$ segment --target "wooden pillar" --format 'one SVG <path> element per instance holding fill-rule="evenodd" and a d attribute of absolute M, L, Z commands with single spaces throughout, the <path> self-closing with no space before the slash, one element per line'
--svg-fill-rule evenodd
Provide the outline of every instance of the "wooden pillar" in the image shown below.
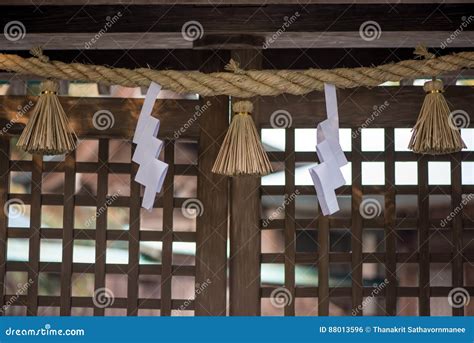
<path fill-rule="evenodd" d="M 393 316 L 397 315 L 397 274 L 396 247 L 396 200 L 395 173 L 395 165 L 394 128 L 385 128 L 386 139 L 385 150 L 386 157 L 385 168 L 385 180 L 386 178 L 385 195 L 384 226 L 386 259 L 385 260 L 385 277 L 389 283 L 386 284 L 385 309 L 386 315 Z"/>
<path fill-rule="evenodd" d="M 3 307 L 5 301 L 4 297 L 6 288 L 6 266 L 7 256 L 8 224 L 8 214 L 9 208 L 5 208 L 6 205 L 9 199 L 9 187 L 10 167 L 11 163 L 9 159 L 10 155 L 10 135 L 1 134 L 0 137 L 0 307 Z M 15 79 L 10 81 L 10 86 L 7 94 L 12 95 L 26 95 L 26 82 L 22 79 Z M 5 311 L 0 311 L 0 316 L 5 315 Z"/>
<path fill-rule="evenodd" d="M 232 177 L 231 188 L 230 256 L 229 260 L 230 276 L 230 315 L 239 316 L 255 316 L 260 314 L 260 251 L 261 247 L 260 222 L 261 205 L 260 200 L 260 178 L 250 176 Z M 238 62 L 243 69 L 260 69 L 262 59 L 260 50 L 234 50 L 231 57 Z M 254 103 L 254 111 L 252 115 L 258 128 L 258 120 L 259 108 L 257 99 L 247 99 Z"/>
<path fill-rule="evenodd" d="M 215 174 L 211 172 L 215 160 L 228 128 L 229 122 L 229 96 L 203 97 L 200 109 L 195 113 L 200 113 L 199 120 L 200 132 L 198 166 L 198 184 L 197 195 L 202 204 L 203 212 L 197 219 L 196 276 L 196 288 L 202 291 L 196 292 L 195 303 L 195 316 L 226 316 L 227 270 L 227 242 L 228 220 L 228 177 Z M 229 53 L 222 51 L 214 53 L 210 51 L 202 51 L 202 59 L 203 63 L 201 71 L 205 72 L 222 71 L 229 58 Z"/>
<path fill-rule="evenodd" d="M 109 173 L 107 164 L 109 159 L 109 140 L 104 138 L 99 140 L 99 149 L 98 158 L 99 166 L 98 171 L 97 204 L 96 214 L 102 212 L 102 214 L 97 216 L 95 234 L 96 232 L 96 245 L 95 249 L 96 253 L 95 257 L 94 292 L 95 299 L 103 293 L 106 285 L 106 260 L 107 238 L 107 215 L 108 209 L 106 205 L 108 189 L 108 177 Z M 105 309 L 97 300 L 93 312 L 95 316 L 105 316 Z"/>
<path fill-rule="evenodd" d="M 137 163 L 132 163 L 131 167 L 130 192 L 129 207 L 130 205 L 129 216 L 129 257 L 127 274 L 128 278 L 127 283 L 127 296 L 128 300 L 127 305 L 127 316 L 138 316 L 138 310 L 139 279 L 140 257 L 140 236 L 141 214 L 141 186 L 135 179 L 139 166 Z M 132 147 L 132 157 L 136 148 Z"/>
<path fill-rule="evenodd" d="M 284 250 L 285 260 L 284 266 L 285 274 L 285 287 L 288 291 L 290 295 L 290 301 L 287 302 L 284 308 L 284 316 L 294 316 L 295 314 L 296 282 L 295 278 L 296 254 L 296 236 L 295 213 L 295 200 L 291 198 L 295 193 L 295 128 L 286 128 L 285 151 L 285 227 L 284 231 L 285 235 L 285 252 Z"/>
<path fill-rule="evenodd" d="M 329 261 L 329 218 L 321 214 L 321 209 L 319 209 L 318 220 L 318 235 L 317 237 L 319 245 L 318 258 L 318 316 L 328 316 L 329 314 Z"/>
<path fill-rule="evenodd" d="M 41 155 L 35 154 L 34 153 L 32 163 L 31 201 L 29 251 L 28 280 L 31 284 L 27 293 L 27 316 L 38 316 L 38 311 L 39 269 L 40 260 L 41 222 L 41 192 L 43 164 L 43 160 Z"/>
<path fill-rule="evenodd" d="M 160 312 L 161 316 L 171 316 L 172 310 L 172 255 L 173 233 L 173 225 L 174 221 L 173 217 L 174 207 L 174 167 L 175 159 L 174 155 L 175 151 L 175 146 L 174 141 L 164 141 L 164 160 L 168 165 L 168 170 L 164 181 L 163 190 L 163 228 L 162 251 L 162 263 L 161 286 L 161 305 Z"/>
<path fill-rule="evenodd" d="M 419 211 L 418 226 L 418 243 L 419 265 L 419 316 L 430 316 L 430 259 L 429 236 L 430 232 L 429 215 L 429 199 L 428 176 L 428 162 L 429 158 L 426 154 L 418 160 L 418 183 L 419 187 L 418 198 L 418 207 Z"/>
<path fill-rule="evenodd" d="M 10 163 L 9 159 L 10 153 L 10 137 L 5 135 L 0 135 L 0 307 L 3 307 L 4 303 L 4 298 L 6 286 L 5 285 L 6 266 L 7 240 L 8 217 L 7 212 L 10 209 L 4 209 L 8 200 L 9 186 L 9 175 Z M 0 311 L 0 316 L 5 315 L 4 311 Z"/>
<path fill-rule="evenodd" d="M 456 207 L 461 210 L 453 217 L 451 230 L 452 234 L 452 254 L 453 258 L 451 262 L 452 264 L 452 284 L 453 288 L 464 287 L 463 261 L 463 223 L 462 216 L 463 218 L 462 197 L 462 176 L 461 169 L 462 153 L 458 152 L 450 155 L 451 165 L 451 200 L 452 210 L 455 214 Z M 461 307 L 453 307 L 452 312 L 453 316 L 464 316 L 464 306 Z"/>
<path fill-rule="evenodd" d="M 64 193 L 64 206 L 62 248 L 61 275 L 60 316 L 71 316 L 72 279 L 73 261 L 74 237 L 74 216 L 75 200 L 76 170 L 76 151 L 73 151 L 65 156 L 65 170 Z"/>
<path fill-rule="evenodd" d="M 351 258 L 351 264 L 352 270 L 351 274 L 352 278 L 352 309 L 362 308 L 363 294 L 363 283 L 362 266 L 363 262 L 362 243 L 363 219 L 360 212 L 360 206 L 363 200 L 362 185 L 362 180 L 361 165 L 362 161 L 361 152 L 361 135 L 355 135 L 356 132 L 353 128 L 352 151 L 352 185 L 351 189 L 352 197 L 352 214 L 351 237 L 351 247 L 352 251 Z M 356 311 L 354 314 L 361 317 L 363 315 L 362 311 Z"/>

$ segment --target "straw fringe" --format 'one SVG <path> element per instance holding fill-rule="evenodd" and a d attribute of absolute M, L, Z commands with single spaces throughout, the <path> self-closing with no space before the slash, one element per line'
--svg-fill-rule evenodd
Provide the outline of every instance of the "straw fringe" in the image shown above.
<path fill-rule="evenodd" d="M 57 82 L 50 80 L 46 80 L 40 85 L 41 94 L 34 108 L 32 116 L 25 127 L 18 141 L 17 146 L 27 152 L 48 155 L 56 155 L 68 153 L 76 148 L 76 143 L 77 137 L 74 132 L 69 129 L 69 125 L 67 117 L 58 99 L 57 94 L 59 87 Z"/>
<path fill-rule="evenodd" d="M 441 154 L 447 154 L 460 151 L 466 146 L 461 137 L 459 129 L 457 129 L 453 120 L 450 116 L 450 109 L 442 93 L 443 89 L 443 84 L 441 80 L 433 80 L 425 83 L 424 89 L 427 93 L 424 101 L 417 121 L 413 129 L 413 133 L 408 148 L 412 150 L 416 153 L 436 155 Z"/>
<path fill-rule="evenodd" d="M 266 175 L 272 172 L 272 167 L 267 155 L 261 143 L 256 127 L 250 114 L 253 109 L 252 103 L 245 101 L 241 101 L 234 104 L 233 109 L 235 113 L 216 160 L 212 170 L 215 173 L 230 176 L 248 175 L 261 176 Z"/>

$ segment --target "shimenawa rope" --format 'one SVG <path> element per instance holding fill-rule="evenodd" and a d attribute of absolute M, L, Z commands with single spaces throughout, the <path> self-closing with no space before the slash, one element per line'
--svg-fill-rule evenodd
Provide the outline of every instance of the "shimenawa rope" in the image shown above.
<path fill-rule="evenodd" d="M 474 67 L 474 52 L 461 52 L 455 54 L 420 60 L 408 60 L 371 67 L 297 70 L 242 70 L 235 61 L 230 61 L 226 69 L 232 72 L 203 73 L 196 71 L 156 70 L 146 68 L 128 69 L 76 63 L 66 63 L 58 61 L 51 61 L 43 54 L 39 48 L 31 52 L 38 57 L 26 58 L 11 54 L 0 54 L 0 69 L 21 74 L 33 74 L 41 77 L 67 80 L 86 81 L 112 85 L 120 85 L 129 87 L 142 86 L 148 86 L 153 81 L 160 84 L 166 89 L 179 93 L 197 93 L 203 96 L 227 95 L 236 97 L 245 98 L 256 96 L 272 96 L 286 93 L 296 95 L 301 95 L 317 90 L 322 90 L 324 83 L 334 84 L 337 88 L 373 87 L 387 81 L 398 81 L 402 79 L 411 79 L 428 75 L 438 75 L 445 72 L 456 71 L 461 69 Z"/>

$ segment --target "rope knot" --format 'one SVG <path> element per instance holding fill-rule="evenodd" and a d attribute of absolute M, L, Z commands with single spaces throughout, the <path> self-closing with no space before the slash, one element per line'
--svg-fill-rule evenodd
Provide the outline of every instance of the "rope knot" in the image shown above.
<path fill-rule="evenodd" d="M 421 59 L 422 57 L 428 60 L 429 59 L 435 58 L 435 54 L 429 52 L 425 46 L 419 45 L 415 48 L 414 54 Z"/>
<path fill-rule="evenodd" d="M 253 111 L 253 106 L 252 102 L 248 101 L 238 101 L 234 103 L 233 104 L 232 108 L 234 113 L 243 114 L 251 114 Z"/>
<path fill-rule="evenodd" d="M 231 59 L 224 69 L 228 71 L 234 72 L 236 74 L 242 75 L 246 73 L 245 70 L 241 69 L 239 63 L 232 59 Z"/>
<path fill-rule="evenodd" d="M 43 52 L 42 48 L 38 46 L 33 48 L 29 51 L 31 55 L 35 56 L 37 58 L 42 62 L 44 63 L 48 63 L 49 61 L 49 57 L 43 54 Z"/>

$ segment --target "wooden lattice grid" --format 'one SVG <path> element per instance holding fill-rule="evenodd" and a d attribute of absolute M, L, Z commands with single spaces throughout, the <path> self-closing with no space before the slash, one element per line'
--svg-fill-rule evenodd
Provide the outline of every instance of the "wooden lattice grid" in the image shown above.
<path fill-rule="evenodd" d="M 473 238 L 469 230 L 474 227 L 472 216 L 463 213 L 462 196 L 473 196 L 474 186 L 462 184 L 461 163 L 474 161 L 472 150 L 444 156 L 420 156 L 407 151 L 395 151 L 395 121 L 392 127 L 384 127 L 385 151 L 362 151 L 361 136 L 356 128 L 351 129 L 352 150 L 344 152 L 351 165 L 352 181 L 336 191 L 340 203 L 350 202 L 349 215 L 345 209 L 329 217 L 320 216 L 319 212 L 311 218 L 297 218 L 298 197 L 314 196 L 314 187 L 309 185 L 295 185 L 295 166 L 301 163 L 317 163 L 317 155 L 313 152 L 295 152 L 295 128 L 285 128 L 285 149 L 281 152 L 270 152 L 271 161 L 285 173 L 284 186 L 265 185 L 261 187 L 261 194 L 270 198 L 287 199 L 284 208 L 284 218 L 271 219 L 272 212 L 262 217 L 262 235 L 267 231 L 281 231 L 284 238 L 283 251 L 261 253 L 262 264 L 283 266 L 284 282 L 277 286 L 261 283 L 262 312 L 271 299 L 274 308 L 266 313 L 290 315 L 363 315 L 365 306 L 364 299 L 376 297 L 377 301 L 384 300 L 379 313 L 387 315 L 403 314 L 400 299 L 413 299 L 416 312 L 410 315 L 430 315 L 439 305 L 432 303 L 433 298 L 443 298 L 444 303 L 448 306 L 448 295 L 453 288 L 462 287 L 472 296 L 474 289 L 472 281 L 468 276 L 474 257 L 470 243 Z M 362 162 L 384 162 L 385 185 L 362 185 Z M 395 162 L 417 162 L 418 178 L 416 185 L 400 185 L 395 183 Z M 435 185 L 428 182 L 428 166 L 430 162 L 450 162 L 451 176 L 450 185 Z M 429 206 L 429 201 L 432 196 L 448 196 L 450 200 L 450 210 L 461 209 L 441 230 L 440 223 L 445 217 Z M 432 263 L 441 264 L 451 269 L 452 278 L 449 285 L 439 286 L 429 285 L 433 277 L 430 273 Z M 310 266 L 317 272 L 317 280 L 313 286 L 296 286 L 296 266 Z M 363 283 L 363 267 L 369 264 L 376 264 L 383 269 L 385 282 L 369 285 Z M 384 233 L 377 252 L 363 252 L 363 233 L 368 230 L 378 230 Z M 407 195 L 416 196 L 417 216 L 401 216 L 397 207 L 397 197 Z M 418 286 L 399 285 L 401 271 L 407 263 L 418 266 Z M 376 199 L 381 206 L 381 213 L 373 218 L 363 219 L 360 209 L 361 203 L 366 198 Z M 333 250 L 330 234 L 341 229 L 345 230 L 349 243 L 345 252 Z M 449 240 L 450 252 L 430 250 L 434 235 L 441 232 Z M 347 264 L 349 271 L 342 282 L 336 284 L 330 280 L 331 271 L 337 264 Z M 317 247 L 311 252 L 297 251 L 297 242 L 300 235 L 309 235 Z M 404 232 L 409 232 L 415 245 L 409 252 L 403 247 L 400 234 Z M 471 313 L 468 307 L 448 307 L 452 311 L 444 315 L 462 315 Z M 330 301 L 347 305 L 342 313 L 330 309 Z M 288 199 L 291 194 L 296 194 L 296 200 Z M 317 207 L 316 197 L 311 197 L 315 207 Z M 299 302 L 307 299 L 306 304 Z M 408 306 L 414 307 L 408 300 Z"/>
<path fill-rule="evenodd" d="M 109 139 L 101 137 L 98 141 L 98 162 L 80 162 L 76 161 L 74 152 L 66 156 L 64 161 L 57 162 L 45 161 L 37 154 L 30 160 L 9 160 L 10 146 L 16 140 L 2 137 L 2 185 L 9 190 L 11 172 L 31 173 L 31 190 L 26 194 L 3 192 L 3 205 L 15 200 L 10 207 L 19 202 L 29 209 L 30 222 L 29 227 L 11 227 L 6 216 L 12 208 L 2 212 L 2 221 L 5 225 L 2 248 L 3 281 L 6 285 L 5 274 L 12 272 L 27 273 L 28 287 L 16 299 L 15 294 L 5 294 L 6 286 L 2 289 L 4 304 L 8 304 L 15 297 L 14 306 L 26 306 L 26 315 L 38 315 L 40 307 L 52 307 L 61 309 L 58 314 L 70 316 L 74 308 L 93 308 L 93 315 L 106 315 L 106 308 L 95 305 L 94 296 L 72 296 L 72 274 L 91 274 L 94 278 L 94 290 L 106 288 L 106 274 L 127 275 L 126 297 L 114 297 L 113 303 L 107 305 L 107 309 L 126 309 L 126 315 L 136 315 L 140 309 L 160 310 L 161 315 L 171 315 L 172 310 L 184 309 L 192 312 L 194 308 L 193 299 L 173 299 L 171 291 L 172 278 L 179 276 L 195 277 L 195 265 L 172 265 L 173 242 L 196 242 L 195 228 L 190 231 L 173 231 L 173 215 L 176 208 L 180 209 L 186 198 L 178 198 L 174 196 L 175 175 L 196 176 L 196 165 L 175 164 L 175 141 L 165 141 L 164 159 L 170 166 L 161 196 L 155 203 L 155 208 L 161 208 L 163 215 L 162 231 L 141 230 L 140 222 L 141 208 L 141 188 L 133 179 L 138 167 L 137 164 L 109 162 Z M 141 275 L 157 275 L 161 276 L 159 299 L 139 298 L 138 280 Z M 38 294 L 40 273 L 60 273 L 60 296 L 44 296 Z M 161 260 L 159 264 L 139 264 L 140 242 L 162 242 Z M 78 263 L 73 261 L 74 240 L 88 240 L 95 244 L 95 263 Z M 50 240 L 62 240 L 62 252 L 61 263 L 40 261 L 40 246 L 43 239 Z M 28 239 L 28 260 L 24 262 L 6 261 L 6 252 L 9 239 Z M 63 228 L 42 228 L 41 218 L 43 206 L 61 206 L 63 210 Z M 107 212 L 115 207 L 129 208 L 129 230 L 107 228 Z M 128 242 L 128 264 L 106 263 L 108 242 Z M 45 174 L 52 173 L 64 173 L 64 194 L 42 194 L 42 182 Z M 76 194 L 76 177 L 79 173 L 91 173 L 97 175 L 97 194 Z M 79 228 L 75 211 L 78 207 L 93 207 L 97 209 L 95 228 Z M 110 194 L 108 190 L 109 175 L 127 175 L 130 179 L 130 185 L 124 185 L 125 195 Z"/>
<path fill-rule="evenodd" d="M 28 239 L 29 243 L 28 262 L 6 262 L 7 244 L 0 244 L 0 282 L 4 284 L 8 272 L 28 273 L 35 285 L 15 300 L 15 304 L 26 307 L 28 315 L 41 314 L 40 308 L 51 306 L 58 309 L 58 314 L 77 314 L 76 308 L 89 308 L 94 315 L 110 314 L 110 310 L 122 310 L 122 315 L 153 314 L 169 315 L 183 306 L 189 311 L 200 311 L 199 315 L 225 314 L 226 276 L 225 261 L 226 222 L 217 235 L 208 218 L 197 223 L 196 232 L 178 232 L 174 230 L 173 211 L 180 208 L 186 199 L 173 196 L 173 177 L 177 175 L 198 176 L 198 198 L 206 193 L 207 202 L 215 197 L 215 176 L 199 174 L 204 160 L 210 169 L 213 159 L 212 154 L 199 154 L 199 166 L 173 163 L 176 142 L 168 139 L 163 157 L 170 166 L 164 192 L 154 205 L 163 209 L 163 226 L 161 231 L 145 231 L 140 229 L 140 187 L 131 181 L 138 167 L 130 163 L 109 162 L 110 139 L 131 135 L 129 111 L 116 108 L 117 129 L 102 134 L 98 142 L 98 162 L 77 161 L 73 153 L 62 162 L 47 161 L 35 156 L 32 161 L 12 161 L 10 154 L 14 140 L 9 136 L 1 136 L 0 163 L 2 207 L 10 199 L 19 199 L 29 206 L 31 214 L 30 229 L 9 226 L 4 211 L 0 211 L 0 233 L 3 243 L 10 238 Z M 420 157 L 409 152 L 394 151 L 394 127 L 411 127 L 417 112 L 404 107 L 404 111 L 390 110 L 373 126 L 385 128 L 385 153 L 361 151 L 361 135 L 354 135 L 351 151 L 345 153 L 352 167 L 353 182 L 337 191 L 341 201 L 349 200 L 350 215 L 325 217 L 315 214 L 313 218 L 297 218 L 298 202 L 290 202 L 284 209 L 284 219 L 273 220 L 261 231 L 284 230 L 285 247 L 283 252 L 260 254 L 260 261 L 251 260 L 252 256 L 243 256 L 252 268 L 259 263 L 284 264 L 284 285 L 293 299 L 283 310 L 284 315 L 306 314 L 300 310 L 300 299 L 314 299 L 320 315 L 330 315 L 330 299 L 348 299 L 352 309 L 372 294 L 374 287 L 362 285 L 364 265 L 372 263 L 383 264 L 389 283 L 376 297 L 385 299 L 385 314 L 397 315 L 397 299 L 412 298 L 419 302 L 418 315 L 429 315 L 432 297 L 446 297 L 453 287 L 462 286 L 472 295 L 474 289 L 466 276 L 474 256 L 469 249 L 469 229 L 474 227 L 471 217 L 459 213 L 448 228 L 453 244 L 450 252 L 433 251 L 423 242 L 435 231 L 440 219 L 430 217 L 429 196 L 450 194 L 453 209 L 461 202 L 461 196 L 474 193 L 473 185 L 461 185 L 461 168 L 453 168 L 451 185 L 428 185 L 428 165 L 430 161 L 470 162 L 474 160 L 471 151 L 436 158 Z M 324 116 L 323 104 L 317 96 L 278 98 L 262 101 L 257 125 L 268 126 L 271 113 L 277 108 L 288 108 L 293 115 L 293 126 L 285 131 L 286 151 L 270 153 L 271 160 L 284 166 L 286 181 L 284 186 L 260 186 L 260 196 L 288 196 L 298 190 L 298 196 L 312 196 L 316 210 L 314 187 L 294 184 L 294 171 L 297 164 L 316 162 L 316 153 L 294 151 L 295 128 L 313 128 Z M 76 207 L 101 208 L 109 199 L 107 177 L 111 174 L 127 175 L 130 180 L 130 195 L 117 197 L 108 208 L 121 207 L 129 208 L 129 230 L 107 230 L 107 219 L 98 217 L 96 230 L 77 229 L 73 219 Z M 127 294 L 118 297 L 105 309 L 94 305 L 93 296 L 76 296 L 71 293 L 73 275 L 83 273 L 94 275 L 94 289 L 105 287 L 108 274 L 127 276 Z M 226 130 L 215 126 L 215 113 L 226 113 L 228 99 L 224 97 L 220 104 L 215 98 L 207 120 L 191 127 L 192 138 L 199 141 L 199 152 L 208 150 Z M 157 105 L 163 117 L 161 131 L 168 138 L 188 120 L 196 101 L 163 101 Z M 196 282 L 218 274 L 221 280 L 213 279 L 214 290 L 201 294 L 200 306 L 196 306 L 196 300 L 172 297 L 173 277 L 195 277 Z M 351 96 L 360 97 L 359 106 L 364 104 L 363 99 L 396 98 L 408 98 L 407 104 L 421 101 L 409 87 L 393 91 L 389 89 L 360 90 L 343 93 L 340 99 L 341 112 L 349 113 Z M 393 186 L 395 161 L 418 161 L 418 185 L 397 185 Z M 385 162 L 385 186 L 361 185 L 361 164 L 368 161 Z M 141 241 L 162 241 L 162 263 L 157 265 L 136 265 Z M 174 265 L 172 255 L 173 241 L 196 243 L 196 265 Z M 97 258 L 94 263 L 74 263 L 71 240 L 94 240 Z M 63 239 L 62 263 L 41 262 L 40 255 L 41 239 Z M 63 206 L 63 230 L 41 227 L 41 206 Z M 128 241 L 128 263 L 124 265 L 106 263 L 107 241 Z M 39 271 L 60 274 L 61 291 L 57 296 L 41 295 L 38 290 Z M 385 252 L 363 252 L 363 234 L 368 229 L 380 229 L 386 236 Z M 362 218 L 358 209 L 365 195 L 383 198 L 383 216 L 368 220 Z M 33 186 L 30 194 L 9 193 L 9 173 L 30 171 Z M 429 286 L 431 263 L 451 264 L 452 286 Z M 97 174 L 97 195 L 75 195 L 75 179 L 79 173 Z M 64 173 L 64 194 L 43 194 L 41 186 L 44 173 Z M 138 279 L 144 275 L 159 277 L 160 298 L 141 299 Z M 397 285 L 398 274 L 392 272 L 407 263 L 418 265 L 419 286 Z M 295 271 L 297 265 L 314 266 L 318 271 L 318 283 L 308 287 L 296 286 Z M 397 198 L 401 195 L 417 196 L 418 213 L 416 217 L 401 218 L 397 216 Z M 259 302 L 270 297 L 275 286 L 258 283 L 258 298 L 237 296 L 243 292 L 230 291 L 230 304 Z M 329 282 L 333 264 L 349 265 L 353 286 L 337 287 Z M 91 114 L 79 107 L 72 121 L 84 138 L 98 133 L 90 126 Z M 352 233 L 349 251 L 333 252 L 330 240 L 332 232 L 342 228 Z M 418 245 L 411 251 L 398 251 L 396 233 L 400 231 L 417 232 Z M 319 247 L 311 252 L 298 252 L 295 239 L 304 230 L 312 235 Z M 355 131 L 366 118 L 364 109 L 351 116 L 341 116 L 341 126 Z M 30 98 L 12 98 L 13 115 L 18 105 Z M 230 277 L 235 279 L 241 271 L 231 264 Z M 460 89 L 456 101 L 469 97 L 465 89 Z M 140 103 L 129 99 L 126 105 L 132 109 L 139 108 Z M 11 300 L 12 294 L 5 294 L 4 287 L 2 297 L 4 305 Z M 221 191 L 218 200 L 236 200 Z M 73 109 L 79 104 L 68 98 L 66 105 Z M 101 106 L 111 106 L 108 99 L 100 99 Z M 465 314 L 462 308 L 452 310 L 455 315 Z M 215 209 L 206 207 L 206 216 Z M 12 117 L 11 111 L 6 111 L 7 119 Z M 406 103 L 396 103 L 397 109 Z M 202 138 L 209 134 L 206 144 Z M 204 122 L 207 127 L 199 132 Z"/>

